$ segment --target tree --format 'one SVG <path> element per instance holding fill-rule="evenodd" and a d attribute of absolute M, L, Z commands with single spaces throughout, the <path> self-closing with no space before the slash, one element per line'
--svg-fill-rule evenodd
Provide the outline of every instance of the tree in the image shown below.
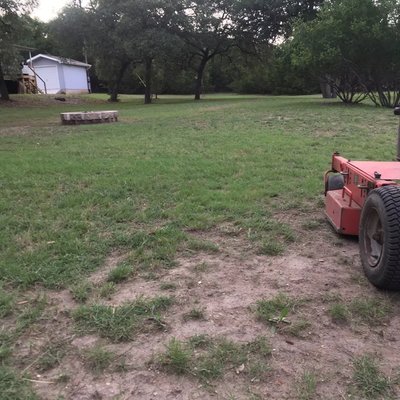
<path fill-rule="evenodd" d="M 240 0 L 235 3 L 234 19 L 237 26 L 237 33 L 247 48 L 252 43 L 254 47 L 262 43 L 272 43 L 278 38 L 287 38 L 291 36 L 292 32 L 292 22 L 296 18 L 302 21 L 306 21 L 314 19 L 324 0 L 271 0 L 267 1 L 259 0 Z"/>
<path fill-rule="evenodd" d="M 291 37 L 294 20 L 305 21 L 313 20 L 325 0 L 271 0 L 267 1 L 257 0 L 240 0 L 235 2 L 232 17 L 234 27 L 235 44 L 252 62 L 243 70 L 243 64 L 239 64 L 239 69 L 242 69 L 240 76 L 234 83 L 235 87 L 263 93 L 269 92 L 284 93 L 301 93 L 313 89 L 302 78 L 296 76 L 296 68 L 292 64 L 287 62 L 290 58 L 287 53 L 278 44 Z M 257 84 L 262 87 L 257 88 Z"/>
<path fill-rule="evenodd" d="M 400 101 L 400 82 L 399 78 L 400 56 L 397 50 L 400 44 L 398 30 L 399 15 L 397 2 L 393 0 L 338 0 L 335 2 L 327 3 L 318 14 L 316 19 L 307 23 L 301 22 L 295 26 L 293 40 L 288 44 L 293 52 L 293 60 L 295 64 L 312 70 L 315 76 L 331 85 L 341 100 L 346 103 L 356 103 L 361 101 L 368 95 L 377 104 L 392 107 Z"/>
<path fill-rule="evenodd" d="M 195 95 L 195 100 L 200 100 L 203 80 L 203 75 L 208 62 L 218 55 L 227 53 L 234 44 L 233 37 L 233 22 L 232 24 L 233 2 L 230 0 L 183 0 L 183 7 L 180 11 L 181 22 L 173 27 L 174 31 L 185 43 L 190 57 L 191 63 L 194 67 L 196 74 L 195 85 L 194 89 Z"/>
<path fill-rule="evenodd" d="M 47 53 L 54 54 L 55 48 L 57 44 L 54 37 L 50 31 L 50 25 L 47 23 L 38 20 L 28 15 L 24 15 L 21 22 L 24 26 L 24 36 L 23 45 L 32 48 L 35 52 L 42 53 Z"/>
<path fill-rule="evenodd" d="M 87 28 L 86 35 L 89 54 L 95 65 L 99 78 L 107 82 L 108 90 L 110 96 L 109 101 L 114 102 L 118 101 L 118 95 L 121 83 L 128 69 L 132 63 L 132 57 L 127 53 L 125 41 L 128 39 L 122 35 L 120 31 L 121 9 L 121 1 L 111 1 L 99 0 L 95 7 L 89 9 L 87 13 Z"/>
<path fill-rule="evenodd" d="M 0 96 L 2 100 L 9 100 L 9 96 L 5 81 L 5 75 L 16 75 L 18 72 L 20 59 L 19 61 L 18 50 L 16 46 L 21 38 L 23 37 L 24 27 L 22 16 L 25 14 L 35 6 L 36 2 L 35 0 L 15 1 L 17 0 L 0 0 Z"/>
<path fill-rule="evenodd" d="M 125 43 L 125 48 L 132 59 L 143 64 L 144 74 L 145 104 L 151 103 L 153 71 L 153 67 L 154 61 L 160 63 L 165 63 L 167 59 L 176 54 L 181 45 L 180 41 L 172 32 L 172 28 L 179 20 L 178 16 L 181 5 L 180 0 L 121 0 L 119 27 L 120 37 L 126 38 Z"/>
<path fill-rule="evenodd" d="M 73 5 L 71 5 L 62 9 L 57 18 L 49 22 L 48 25 L 49 34 L 54 41 L 57 53 L 65 57 L 80 60 L 85 59 L 86 54 L 85 43 L 88 32 L 97 27 L 89 18 L 87 10 L 81 7 Z"/>
<path fill-rule="evenodd" d="M 76 37 L 78 43 L 85 43 L 90 57 L 93 61 L 100 78 L 107 82 L 111 101 L 117 101 L 120 85 L 126 72 L 136 65 L 143 64 L 144 69 L 145 103 L 151 103 L 153 68 L 153 61 L 161 59 L 172 51 L 177 42 L 168 32 L 167 28 L 174 18 L 177 0 L 98 0 L 91 2 L 90 7 L 84 10 L 80 7 L 70 7 L 69 11 L 72 21 L 82 21 L 80 30 L 82 37 Z M 62 29 L 63 35 L 68 31 L 67 26 L 73 26 L 76 30 L 76 24 L 69 23 Z"/>

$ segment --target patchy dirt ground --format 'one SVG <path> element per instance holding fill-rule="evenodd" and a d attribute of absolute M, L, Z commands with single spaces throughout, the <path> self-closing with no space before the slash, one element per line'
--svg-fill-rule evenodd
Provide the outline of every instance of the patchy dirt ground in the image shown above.
<path fill-rule="evenodd" d="M 195 236 L 217 243 L 220 251 L 213 253 L 185 253 L 178 256 L 178 267 L 167 271 L 162 279 L 149 281 L 137 277 L 119 285 L 117 290 L 105 304 L 116 306 L 140 296 L 153 296 L 167 293 L 175 297 L 175 304 L 166 313 L 164 330 L 140 335 L 130 343 L 114 344 L 96 336 L 77 336 L 68 312 L 77 306 L 68 290 L 47 293 L 51 306 L 45 319 L 19 341 L 17 352 L 22 368 L 31 375 L 35 389 L 42 399 L 133 399 L 137 400 L 236 399 L 299 399 L 295 384 L 305 371 L 313 371 L 317 380 L 315 399 L 339 399 L 358 398 L 350 394 L 354 357 L 366 354 L 376 354 L 384 374 L 395 379 L 400 366 L 400 308 L 398 295 L 380 292 L 368 283 L 361 270 L 356 240 L 338 237 L 326 223 L 321 212 L 312 216 L 299 214 L 296 218 L 297 241 L 287 249 L 283 256 L 273 257 L 256 254 L 247 240 L 245 232 L 236 231 L 228 226 L 209 232 L 191 232 Z M 262 335 L 267 336 L 272 348 L 272 355 L 268 360 L 270 369 L 262 379 L 250 379 L 246 371 L 247 366 L 241 371 L 229 370 L 223 377 L 205 384 L 193 376 L 169 374 L 151 361 L 164 350 L 171 337 L 183 340 L 199 334 L 223 337 L 239 343 L 248 342 Z M 302 300 L 301 305 L 287 317 L 290 322 L 300 318 L 310 324 L 300 335 L 294 335 L 257 320 L 254 309 L 257 300 L 273 298 L 278 292 Z M 328 311 L 331 301 L 339 298 L 346 304 L 359 297 L 363 298 L 374 297 L 391 303 L 392 311 L 386 322 L 376 325 L 369 325 L 355 318 L 346 323 L 334 323 Z M 123 360 L 123 368 L 94 373 L 89 370 L 81 356 L 82 351 L 99 342 Z M 46 350 L 47 343 L 56 341 L 65 342 L 67 351 L 60 364 L 46 372 L 38 370 L 36 362 Z M 92 282 L 98 283 L 105 279 L 109 270 L 123 259 L 124 255 L 115 251 L 107 260 L 103 268 L 90 278 Z M 183 316 L 195 307 L 204 311 L 205 319 L 187 321 Z M 172 283 L 177 287 L 167 292 L 160 290 L 161 283 Z M 301 227 L 310 218 L 317 222 L 317 226 Z M 400 390 L 392 396 L 399 398 Z"/>

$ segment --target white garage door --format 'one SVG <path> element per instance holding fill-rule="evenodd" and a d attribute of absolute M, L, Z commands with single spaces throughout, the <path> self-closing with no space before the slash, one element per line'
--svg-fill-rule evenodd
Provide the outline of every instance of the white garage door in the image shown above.
<path fill-rule="evenodd" d="M 56 64 L 55 66 L 38 66 L 34 68 L 38 76 L 37 81 L 38 86 L 44 93 L 45 91 L 44 85 L 42 81 L 39 77 L 43 79 L 46 84 L 47 93 L 52 94 L 58 93 L 60 89 L 60 85 L 58 71 Z"/>

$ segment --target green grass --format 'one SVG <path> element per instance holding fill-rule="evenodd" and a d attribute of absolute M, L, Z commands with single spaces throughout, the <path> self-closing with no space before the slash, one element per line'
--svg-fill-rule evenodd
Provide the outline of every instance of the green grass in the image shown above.
<path fill-rule="evenodd" d="M 205 318 L 204 311 L 203 309 L 195 308 L 194 308 L 189 311 L 190 312 L 185 313 L 183 317 L 184 321 L 195 320 L 204 320 Z"/>
<path fill-rule="evenodd" d="M 15 326 L 15 331 L 16 335 L 17 335 L 23 332 L 27 329 L 33 324 L 39 320 L 43 313 L 47 304 L 47 298 L 39 296 L 32 300 L 30 304 L 21 311 L 17 318 Z"/>
<path fill-rule="evenodd" d="M 389 398 L 392 390 L 390 379 L 383 374 L 379 369 L 378 363 L 376 357 L 369 355 L 363 355 L 363 356 L 356 358 L 353 363 L 353 380 L 355 385 L 359 392 L 367 399 L 374 399 Z"/>
<path fill-rule="evenodd" d="M 297 400 L 311 400 L 316 398 L 316 390 L 317 382 L 316 377 L 314 372 L 308 371 L 304 371 L 297 379 L 295 383 L 296 395 Z"/>
<path fill-rule="evenodd" d="M 271 354 L 271 348 L 268 341 L 265 337 L 258 337 L 254 341 L 240 344 L 223 338 L 214 338 L 204 335 L 197 335 L 192 337 L 187 341 L 181 341 L 174 338 L 167 344 L 166 351 L 158 356 L 157 362 L 162 368 L 171 373 L 180 374 L 184 374 L 197 377 L 199 380 L 207 383 L 222 377 L 226 372 L 232 369 L 236 369 L 236 373 L 245 375 L 250 381 L 261 380 L 270 370 L 269 358 Z"/>
<path fill-rule="evenodd" d="M 167 370 L 176 374 L 183 374 L 189 371 L 189 366 L 191 355 L 191 351 L 189 347 L 184 343 L 174 338 L 166 345 L 166 351 L 160 358 L 160 362 Z"/>
<path fill-rule="evenodd" d="M 365 105 L 346 107 L 335 101 L 323 101 L 317 96 L 279 97 L 219 95 L 206 97 L 199 103 L 186 96 L 163 96 L 152 106 L 144 106 L 139 96 L 123 96 L 118 104 L 112 105 L 120 112 L 120 121 L 115 124 L 71 126 L 60 126 L 59 112 L 87 109 L 100 110 L 110 107 L 104 95 L 86 96 L 83 104 L 53 102 L 52 96 L 16 96 L 18 105 L 0 105 L 0 319 L 15 319 L 14 327 L 1 332 L 0 361 L 9 361 L 15 339 L 40 320 L 47 306 L 46 300 L 37 300 L 21 306 L 17 303 L 25 289 L 40 291 L 42 287 L 54 289 L 69 288 L 75 299 L 82 303 L 95 296 L 110 298 L 120 281 L 130 276 L 127 271 L 112 272 L 117 276 L 100 287 L 89 288 L 85 283 L 88 276 L 99 268 L 114 251 L 128 254 L 132 269 L 146 279 L 158 279 L 165 276 L 166 270 L 176 266 L 178 254 L 220 251 L 216 243 L 204 239 L 205 233 L 223 229 L 231 236 L 237 236 L 256 252 L 270 256 L 284 254 L 294 241 L 303 241 L 301 229 L 311 236 L 319 223 L 312 213 L 323 208 L 321 174 L 330 167 L 330 153 L 337 150 L 350 159 L 391 160 L 395 158 L 397 119 L 392 116 L 392 111 Z M 141 315 L 132 303 L 113 308 L 99 305 L 81 306 L 73 314 L 78 330 L 84 333 L 95 333 L 115 341 L 133 339 L 138 331 L 164 326 L 160 316 L 163 310 L 153 303 Z M 346 305 L 352 319 L 368 324 L 381 323 L 391 312 L 385 305 L 362 301 Z M 291 317 L 291 304 L 268 304 L 267 298 L 265 303 L 259 303 L 257 312 L 262 319 Z M 211 344 L 204 344 L 204 363 L 211 363 L 222 374 Z M 18 373 L 7 374 L 11 382 L 20 382 Z M 25 391 L 25 383 L 17 388 L 11 383 L 9 387 Z M 296 218 L 302 219 L 298 225 L 291 222 Z M 264 371 L 261 365 L 253 369 Z M 16 398 L 30 398 L 23 394 Z"/>
<path fill-rule="evenodd" d="M 0 363 L 3 363 L 8 360 L 12 353 L 12 349 L 8 341 L 8 344 L 7 341 L 0 340 Z"/>
<path fill-rule="evenodd" d="M 259 248 L 259 253 L 261 254 L 275 256 L 282 254 L 284 250 L 284 248 L 282 244 L 273 240 L 269 240 L 271 241 L 266 241 L 262 242 Z"/>
<path fill-rule="evenodd" d="M 194 271 L 198 274 L 201 274 L 207 272 L 211 267 L 211 265 L 210 264 L 206 262 L 202 262 L 202 263 L 197 264 L 193 267 Z"/>
<path fill-rule="evenodd" d="M 101 285 L 98 289 L 98 293 L 101 298 L 103 298 L 110 299 L 113 294 L 115 293 L 116 289 L 116 284 L 113 282 L 105 282 L 105 283 Z"/>
<path fill-rule="evenodd" d="M 258 337 L 252 341 L 247 343 L 246 346 L 249 353 L 253 353 L 263 357 L 267 357 L 271 355 L 272 353 L 272 349 L 267 338 L 265 336 L 262 336 Z"/>
<path fill-rule="evenodd" d="M 10 371 L 8 365 L 12 355 L 16 340 L 28 331 L 40 321 L 47 305 L 47 301 L 45 297 L 41 295 L 37 295 L 36 297 L 24 302 L 24 304 L 14 309 L 15 319 L 10 326 L 2 325 L 0 332 L 0 367 L 7 368 L 5 370 Z M 0 394 L 2 387 L 0 382 L 0 384 Z M 8 311 L 4 316 L 9 315 Z M 6 376 L 10 376 L 7 371 Z"/>
<path fill-rule="evenodd" d="M 115 358 L 115 354 L 113 352 L 109 351 L 103 347 L 97 345 L 93 347 L 84 351 L 83 354 L 84 360 L 87 366 L 90 370 L 96 374 L 103 372 L 111 365 Z"/>
<path fill-rule="evenodd" d="M 331 305 L 330 306 L 328 310 L 333 322 L 340 323 L 348 321 L 348 319 L 350 315 L 348 308 L 345 304 L 341 303 L 335 303 Z"/>
<path fill-rule="evenodd" d="M 112 270 L 110 272 L 107 279 L 109 282 L 118 283 L 128 279 L 131 274 L 133 273 L 133 269 L 132 266 L 126 263 L 122 263 Z"/>
<path fill-rule="evenodd" d="M 160 284 L 160 290 L 169 291 L 169 290 L 173 291 L 177 289 L 177 285 L 171 282 L 164 282 Z"/>
<path fill-rule="evenodd" d="M 350 302 L 349 309 L 353 316 L 359 318 L 363 322 L 370 325 L 379 325 L 386 320 L 391 313 L 392 309 L 390 302 L 384 298 L 374 297 L 366 298 L 356 298 Z"/>
<path fill-rule="evenodd" d="M 47 302 L 46 298 L 40 294 L 12 310 L 15 315 L 15 322 L 9 327 L 2 326 L 0 333 L 0 387 L 1 399 L 10 400 L 36 400 L 38 398 L 32 389 L 25 375 L 11 368 L 13 351 L 16 341 L 24 334 L 35 324 L 39 322 L 44 312 Z M 40 370 L 44 370 L 50 368 L 57 363 L 53 360 L 50 361 L 51 355 L 46 359 L 42 357 L 49 351 L 54 355 L 53 348 L 49 347 L 35 362 Z M 4 308 L 4 304 L 8 304 L 8 302 L 3 302 L 3 317 L 10 314 L 10 310 Z M 13 298 L 12 305 L 16 304 Z"/>
<path fill-rule="evenodd" d="M 0 146 L 3 151 L 0 160 L 1 213 L 0 252 L 0 275 L 2 280 L 16 286 L 28 287 L 38 283 L 54 288 L 72 284 L 80 277 L 96 269 L 114 248 L 126 248 L 132 251 L 132 261 L 136 267 L 154 271 L 174 266 L 176 250 L 184 248 L 193 251 L 217 251 L 216 245 L 194 242 L 185 232 L 208 229 L 223 223 L 231 223 L 248 234 L 248 238 L 262 254 L 280 254 L 297 237 L 290 226 L 274 219 L 275 212 L 294 213 L 320 207 L 321 173 L 329 167 L 330 155 L 336 148 L 352 159 L 393 159 L 396 121 L 388 111 L 367 106 L 345 107 L 338 103 L 324 103 L 316 97 L 209 96 L 201 102 L 194 102 L 188 97 L 163 97 L 151 107 L 142 106 L 140 98 L 127 96 L 114 106 L 120 111 L 120 122 L 115 124 L 66 127 L 59 124 L 59 113 L 67 108 L 70 112 L 89 105 L 55 104 L 38 106 L 4 107 L 0 110 Z M 100 95 L 89 106 L 95 110 L 108 107 Z M 379 132 L 379 141 L 374 140 Z"/>
<path fill-rule="evenodd" d="M 197 376 L 207 381 L 208 380 L 216 379 L 222 376 L 225 371 L 229 368 L 237 368 L 246 362 L 247 359 L 245 349 L 237 343 L 224 339 L 214 341 L 209 347 L 208 351 L 198 357 L 194 369 Z"/>
<path fill-rule="evenodd" d="M 312 326 L 311 322 L 307 320 L 304 316 L 295 316 L 296 309 L 305 301 L 302 299 L 295 298 L 279 292 L 276 296 L 270 299 L 262 299 L 257 302 L 255 308 L 255 312 L 258 319 L 266 324 L 275 326 L 279 332 L 288 334 L 298 338 L 304 338 L 308 333 Z"/>
<path fill-rule="evenodd" d="M 265 299 L 257 301 L 256 310 L 256 314 L 259 319 L 264 322 L 269 324 L 274 323 L 279 323 L 284 321 L 286 317 L 294 308 L 298 302 L 298 301 L 289 297 L 285 293 L 280 293 L 271 299 Z"/>
<path fill-rule="evenodd" d="M 312 326 L 311 322 L 303 318 L 300 318 L 300 319 L 292 321 L 291 322 L 288 326 L 284 327 L 283 326 L 283 331 L 286 332 L 295 337 L 301 338 L 306 336 L 306 335 L 311 328 Z"/>
<path fill-rule="evenodd" d="M 357 323 L 363 323 L 372 326 L 377 326 L 382 324 L 388 319 L 392 312 L 392 307 L 388 299 L 376 296 L 377 297 L 364 297 L 356 298 L 347 303 L 336 301 L 329 306 L 328 312 L 334 323 L 352 322 Z"/>
<path fill-rule="evenodd" d="M 198 334 L 200 335 L 195 335 L 191 337 L 190 338 L 188 342 L 188 343 L 193 349 L 204 348 L 208 346 L 212 343 L 212 340 L 208 335 L 204 334 Z"/>
<path fill-rule="evenodd" d="M 40 372 L 44 372 L 49 370 L 61 364 L 63 358 L 67 352 L 67 348 L 66 343 L 59 341 L 61 342 L 48 343 L 45 347 L 43 352 L 36 362 L 36 367 Z"/>
<path fill-rule="evenodd" d="M 312 220 L 308 220 L 303 223 L 302 226 L 305 230 L 314 231 L 319 229 L 325 222 L 324 220 L 320 220 L 310 219 Z"/>
<path fill-rule="evenodd" d="M 19 375 L 14 371 L 8 367 L 0 365 L 0 391 L 2 400 L 38 400 L 38 397 L 34 393 L 31 388 L 28 381 L 24 380 L 22 376 Z"/>
<path fill-rule="evenodd" d="M 155 329 L 161 329 L 164 325 L 160 314 L 172 304 L 172 299 L 168 297 L 160 297 L 152 299 L 139 298 L 133 302 L 116 307 L 100 305 L 82 306 L 73 311 L 72 316 L 76 323 L 78 331 L 83 334 L 92 333 L 96 333 L 115 342 L 132 340 L 138 332 L 143 332 Z"/>
<path fill-rule="evenodd" d="M 216 244 L 210 241 L 190 238 L 186 244 L 186 248 L 191 251 L 198 252 L 202 251 L 210 253 L 217 253 L 219 250 L 219 246 Z"/>
<path fill-rule="evenodd" d="M 0 318 L 4 318 L 12 313 L 15 301 L 14 294 L 10 292 L 3 290 L 0 285 Z"/>
<path fill-rule="evenodd" d="M 90 296 L 93 291 L 93 285 L 85 280 L 81 282 L 74 285 L 70 288 L 70 291 L 74 300 L 75 300 L 80 303 L 84 303 L 88 300 Z"/>

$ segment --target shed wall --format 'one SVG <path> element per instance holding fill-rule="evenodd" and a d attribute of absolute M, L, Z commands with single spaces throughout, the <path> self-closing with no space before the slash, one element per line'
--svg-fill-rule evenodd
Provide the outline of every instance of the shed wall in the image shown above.
<path fill-rule="evenodd" d="M 45 86 L 41 79 L 46 83 L 47 94 L 54 94 L 60 92 L 60 84 L 58 68 L 57 63 L 42 65 L 38 65 L 34 64 L 34 69 L 38 76 L 37 80 L 37 84 L 40 89 L 45 93 Z"/>
<path fill-rule="evenodd" d="M 68 93 L 88 93 L 88 89 L 86 68 L 68 65 L 62 65 L 62 67 L 64 82 L 63 89 Z"/>

